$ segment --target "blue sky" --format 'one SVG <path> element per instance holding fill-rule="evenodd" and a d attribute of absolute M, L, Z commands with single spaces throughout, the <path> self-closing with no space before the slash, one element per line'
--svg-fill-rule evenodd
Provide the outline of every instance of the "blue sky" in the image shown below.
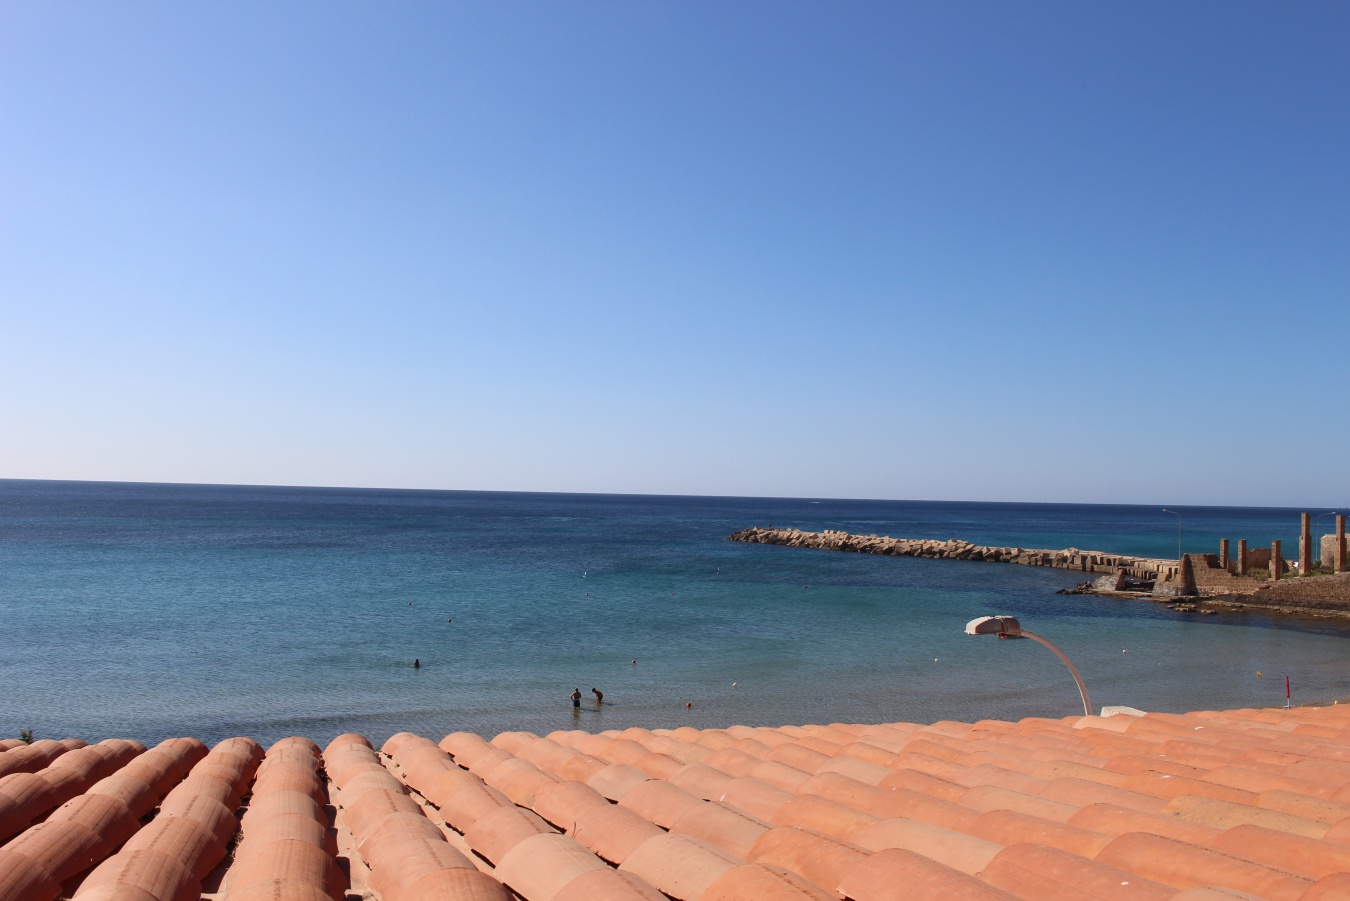
<path fill-rule="evenodd" d="M 1346 396 L 1350 333 L 1349 7 L 1336 3 L 342 3 L 54 3 L 0 5 L 0 477 L 747 495 L 1350 506 Z"/>

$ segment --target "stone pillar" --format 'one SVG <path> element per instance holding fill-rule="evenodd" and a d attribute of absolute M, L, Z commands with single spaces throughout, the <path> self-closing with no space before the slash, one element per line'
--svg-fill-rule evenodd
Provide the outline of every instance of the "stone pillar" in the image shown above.
<path fill-rule="evenodd" d="M 1342 513 L 1335 517 L 1336 529 L 1336 543 L 1334 568 L 1337 573 L 1347 573 L 1347 551 L 1346 518 Z"/>
<path fill-rule="evenodd" d="M 1238 543 L 1238 548 L 1237 569 L 1238 575 L 1244 576 L 1248 574 L 1249 567 L 1248 560 L 1248 548 L 1246 539 L 1240 539 Z"/>
<path fill-rule="evenodd" d="M 1198 594 L 1193 565 L 1190 555 L 1186 554 L 1181 557 L 1179 580 L 1180 595 L 1193 597 Z"/>
<path fill-rule="evenodd" d="M 1231 572 L 1231 563 L 1229 555 L 1229 539 L 1225 538 L 1220 541 L 1220 566 L 1227 571 Z"/>
<path fill-rule="evenodd" d="M 1300 575 L 1307 575 L 1311 573 L 1313 568 L 1313 559 L 1310 514 L 1304 511 L 1301 515 L 1301 528 L 1299 552 L 1300 556 L 1299 565 Z"/>
<path fill-rule="evenodd" d="M 1280 578 L 1280 571 L 1282 567 L 1281 544 L 1281 540 L 1275 540 L 1272 542 L 1270 566 L 1270 579 L 1277 582 Z"/>

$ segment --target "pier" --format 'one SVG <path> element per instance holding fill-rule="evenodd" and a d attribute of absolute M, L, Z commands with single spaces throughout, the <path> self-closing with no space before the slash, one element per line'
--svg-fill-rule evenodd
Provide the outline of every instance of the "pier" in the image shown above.
<path fill-rule="evenodd" d="M 812 532 L 789 528 L 764 528 L 756 526 L 733 533 L 728 540 L 741 542 L 882 555 L 1006 563 L 1057 568 L 1095 574 L 1121 575 L 1140 582 L 1174 581 L 1178 574 L 1178 560 L 1149 558 L 1078 549 L 1040 549 L 976 545 L 959 539 L 937 540 L 854 534 L 832 530 Z"/>

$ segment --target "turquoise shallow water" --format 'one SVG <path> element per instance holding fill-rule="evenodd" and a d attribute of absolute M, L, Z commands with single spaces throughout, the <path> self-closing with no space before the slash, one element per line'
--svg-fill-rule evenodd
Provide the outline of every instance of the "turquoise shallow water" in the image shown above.
<path fill-rule="evenodd" d="M 379 739 L 406 728 L 426 734 L 569 728 L 1002 718 L 1073 714 L 1078 698 L 1064 667 L 1034 643 L 966 638 L 961 627 L 977 614 L 1011 613 L 1061 645 L 1079 665 L 1097 703 L 1167 710 L 1283 703 L 1283 675 L 1292 677 L 1296 701 L 1350 696 L 1346 628 L 1247 614 L 1195 618 L 1147 603 L 1054 595 L 1079 574 L 1007 565 L 878 557 L 729 543 L 726 534 L 756 524 L 1170 556 L 1176 551 L 1176 519 L 1152 507 L 513 494 L 0 481 L 0 736 L 32 726 L 38 736 L 133 737 L 149 742 L 170 735 L 279 737 L 300 732 L 321 741 L 351 729 Z M 1299 510 L 1182 507 L 1186 550 L 1213 550 L 1223 536 L 1295 546 Z M 566 701 L 574 686 L 588 695 L 579 714 Z M 603 709 L 589 701 L 592 685 L 606 692 Z"/>

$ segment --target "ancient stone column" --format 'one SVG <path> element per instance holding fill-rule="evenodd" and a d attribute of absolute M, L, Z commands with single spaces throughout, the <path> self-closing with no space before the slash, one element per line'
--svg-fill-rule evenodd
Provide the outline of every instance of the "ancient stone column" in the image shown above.
<path fill-rule="evenodd" d="M 1282 567 L 1281 548 L 1281 540 L 1275 540 L 1272 542 L 1270 566 L 1270 577 L 1272 581 L 1278 581 L 1280 578 L 1280 571 Z"/>
<path fill-rule="evenodd" d="M 1346 518 L 1344 514 L 1338 514 L 1335 519 L 1336 526 L 1335 573 L 1347 573 L 1347 551 Z"/>
<path fill-rule="evenodd" d="M 1220 541 L 1220 566 L 1231 573 L 1231 563 L 1229 555 L 1229 539 L 1225 538 Z"/>
<path fill-rule="evenodd" d="M 1311 573 L 1313 568 L 1313 558 L 1310 514 L 1304 511 L 1301 515 L 1301 528 L 1299 554 L 1300 552 L 1299 569 L 1300 575 L 1307 575 Z"/>
<path fill-rule="evenodd" d="M 1248 549 L 1246 539 L 1240 539 L 1238 543 L 1238 548 L 1237 569 L 1238 575 L 1247 575 L 1249 567 L 1248 560 Z"/>

